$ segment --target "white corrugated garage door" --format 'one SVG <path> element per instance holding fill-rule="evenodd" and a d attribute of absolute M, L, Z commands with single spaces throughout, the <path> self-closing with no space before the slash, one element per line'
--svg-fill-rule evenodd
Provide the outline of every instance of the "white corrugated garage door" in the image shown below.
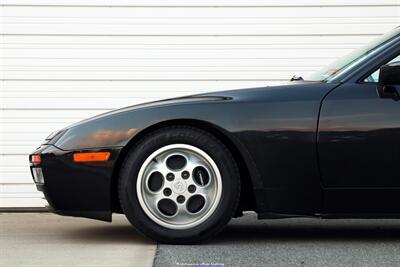
<path fill-rule="evenodd" d="M 0 175 L 0 207 L 41 207 L 44 202 L 32 183 L 26 156 L 51 132 L 78 120 L 115 108 L 161 98 L 222 89 L 258 86 L 278 83 L 288 79 L 294 74 L 303 74 L 316 69 L 400 24 L 400 0 L 304 0 L 300 1 L 222 0 L 113 0 L 1 0 L 1 30 Z"/>

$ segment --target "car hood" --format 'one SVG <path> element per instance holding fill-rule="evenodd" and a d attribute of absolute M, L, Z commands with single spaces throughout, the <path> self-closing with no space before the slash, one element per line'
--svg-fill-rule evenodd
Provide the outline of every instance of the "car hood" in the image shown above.
<path fill-rule="evenodd" d="M 101 114 L 74 124 L 62 130 L 60 135 L 48 142 L 64 150 L 85 149 L 91 148 L 123 146 L 137 134 L 151 126 L 173 120 L 196 120 L 215 125 L 229 131 L 240 131 L 242 124 L 246 124 L 249 116 L 255 118 L 265 113 L 269 116 L 283 112 L 288 113 L 300 106 L 304 105 L 310 108 L 313 112 L 318 110 L 319 104 L 324 95 L 336 86 L 335 84 L 319 83 L 296 82 L 287 85 L 242 89 L 207 93 L 169 99 L 131 106 Z"/>
<path fill-rule="evenodd" d="M 306 82 L 302 81 L 300 82 L 289 82 L 289 83 L 277 86 L 270 86 L 251 88 L 247 88 L 228 90 L 218 91 L 185 96 L 161 100 L 149 102 L 117 109 L 104 113 L 98 115 L 78 122 L 69 126 L 65 129 L 71 128 L 90 121 L 100 119 L 109 116 L 115 115 L 119 113 L 129 112 L 134 110 L 147 109 L 160 107 L 186 104 L 202 102 L 219 101 L 224 101 L 243 98 L 248 98 L 255 94 L 261 90 L 266 91 L 270 90 L 271 91 L 278 90 L 284 88 L 291 87 L 294 91 L 298 85 L 314 84 L 317 82 Z"/>

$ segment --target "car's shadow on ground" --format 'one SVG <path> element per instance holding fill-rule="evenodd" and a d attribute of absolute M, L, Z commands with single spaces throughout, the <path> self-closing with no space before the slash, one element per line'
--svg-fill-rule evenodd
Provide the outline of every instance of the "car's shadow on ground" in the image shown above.
<path fill-rule="evenodd" d="M 319 242 L 351 241 L 354 242 L 400 242 L 400 219 L 388 219 L 376 220 L 378 219 L 347 220 L 295 219 L 269 220 L 258 220 L 253 216 L 248 216 L 231 221 L 227 227 L 218 235 L 204 244 L 222 244 L 238 243 L 273 242 Z M 83 242 L 108 243 L 112 242 L 121 243 L 141 242 L 142 243 L 152 243 L 154 242 L 144 237 L 133 227 L 127 222 L 120 222 L 109 224 L 105 223 L 103 224 L 69 228 L 62 232 L 63 237 L 77 241 Z"/>
<path fill-rule="evenodd" d="M 294 242 L 305 241 L 303 242 L 333 241 L 372 242 L 391 241 L 400 243 L 400 219 L 356 219 L 347 220 L 341 219 L 295 219 L 265 220 L 257 221 L 256 218 L 245 218 L 238 220 L 233 220 L 217 237 L 210 241 L 212 244 L 222 244 L 234 242 L 236 243 L 240 242 L 247 243 L 250 241 L 255 242 L 296 241 Z"/>

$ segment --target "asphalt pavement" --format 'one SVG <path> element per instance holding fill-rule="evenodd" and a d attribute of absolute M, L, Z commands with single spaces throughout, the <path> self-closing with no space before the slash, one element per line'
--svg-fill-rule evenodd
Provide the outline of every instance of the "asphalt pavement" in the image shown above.
<path fill-rule="evenodd" d="M 326 266 L 400 266 L 400 220 L 343 220 L 301 219 L 257 220 L 253 214 L 237 219 L 233 219 L 221 234 L 206 244 L 191 246 L 159 245 L 155 262 L 155 267 L 179 266 Z"/>

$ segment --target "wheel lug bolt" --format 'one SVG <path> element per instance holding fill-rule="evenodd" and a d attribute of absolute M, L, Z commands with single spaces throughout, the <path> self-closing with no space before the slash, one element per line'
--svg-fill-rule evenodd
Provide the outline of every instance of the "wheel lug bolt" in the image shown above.
<path fill-rule="evenodd" d="M 190 175 L 188 171 L 184 171 L 181 173 L 181 177 L 184 179 L 188 179 Z"/>
<path fill-rule="evenodd" d="M 194 185 L 190 185 L 188 188 L 188 190 L 190 193 L 194 193 L 196 191 L 196 187 Z"/>
<path fill-rule="evenodd" d="M 173 181 L 175 177 L 176 176 L 172 173 L 168 173 L 166 176 L 166 179 L 169 181 Z"/>
<path fill-rule="evenodd" d="M 181 195 L 177 197 L 177 202 L 179 203 L 183 203 L 185 201 L 185 197 L 182 195 Z"/>
<path fill-rule="evenodd" d="M 171 189 L 167 188 L 166 187 L 163 191 L 164 195 L 166 196 L 170 196 L 172 192 Z"/>

